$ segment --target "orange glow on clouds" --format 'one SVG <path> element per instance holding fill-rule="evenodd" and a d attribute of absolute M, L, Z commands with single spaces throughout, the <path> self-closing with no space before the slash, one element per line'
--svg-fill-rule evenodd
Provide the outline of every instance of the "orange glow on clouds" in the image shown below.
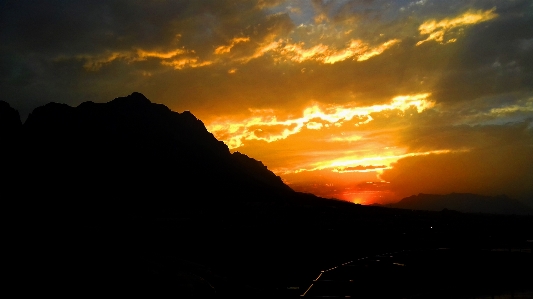
<path fill-rule="evenodd" d="M 422 152 L 407 153 L 399 154 L 402 152 L 406 152 L 402 149 L 396 148 L 388 151 L 383 155 L 375 155 L 369 154 L 352 156 L 348 155 L 337 159 L 314 162 L 314 167 L 307 169 L 303 168 L 293 171 L 297 173 L 304 171 L 313 171 L 326 169 L 330 169 L 334 172 L 342 173 L 345 172 L 366 172 L 375 171 L 379 172 L 385 169 L 391 169 L 391 164 L 402 158 L 418 156 L 423 156 L 431 154 L 440 154 L 449 153 L 451 150 L 438 150 Z"/>
<path fill-rule="evenodd" d="M 433 150 L 410 152 L 404 147 L 398 146 L 392 138 L 398 128 L 392 127 L 388 130 L 382 130 L 380 124 L 372 125 L 373 121 L 402 121 L 414 113 L 420 113 L 435 106 L 435 102 L 430 99 L 430 93 L 395 96 L 388 103 L 362 106 L 351 103 L 343 105 L 330 105 L 314 102 L 303 109 L 300 117 L 281 117 L 287 113 L 270 109 L 249 109 L 251 116 L 238 118 L 218 118 L 206 124 L 208 130 L 233 149 L 242 147 L 244 151 L 257 148 L 261 141 L 273 149 L 271 160 L 263 159 L 273 172 L 282 177 L 287 184 L 297 191 L 312 193 L 323 197 L 336 198 L 357 203 L 368 204 L 375 202 L 383 202 L 392 197 L 390 190 L 383 189 L 389 186 L 379 177 L 383 172 L 392 168 L 400 158 L 450 153 L 450 150 Z M 368 190 L 368 185 L 353 187 L 352 183 L 362 179 L 375 181 L 381 187 Z M 307 180 L 321 176 L 321 181 L 311 185 Z M 293 144 L 290 149 L 286 148 L 286 144 Z M 291 136 L 296 139 L 284 141 Z"/>
<path fill-rule="evenodd" d="M 167 51 L 151 51 L 140 49 L 135 49 L 137 50 L 118 52 L 106 53 L 101 55 L 95 56 L 82 55 L 77 57 L 86 61 L 84 64 L 84 69 L 91 71 L 97 71 L 105 65 L 118 60 L 123 60 L 129 63 L 147 60 L 147 59 L 151 58 L 160 60 L 161 65 L 172 66 L 177 70 L 189 67 L 193 68 L 207 66 L 213 64 L 213 61 L 206 60 L 202 62 L 199 57 L 191 57 L 190 55 L 195 53 L 192 50 L 178 49 Z"/>
<path fill-rule="evenodd" d="M 180 58 L 182 59 L 177 59 L 170 61 L 162 61 L 161 64 L 174 67 L 177 70 L 189 67 L 193 68 L 206 66 L 210 65 L 214 62 L 208 61 L 201 61 L 200 62 L 198 58 Z"/>
<path fill-rule="evenodd" d="M 532 173 L 533 129 L 532 54 L 530 1 L 442 1 L 437 6 L 436 1 L 305 1 L 256 0 L 252 1 L 180 1 L 178 13 L 169 13 L 177 9 L 175 1 L 125 1 L 122 9 L 111 9 L 105 5 L 78 6 L 77 1 L 65 1 L 64 9 L 31 5 L 25 0 L 1 10 L 8 15 L 6 37 L 0 50 L 9 61 L 2 76 L 4 98 L 26 111 L 45 102 L 60 100 L 73 105 L 88 100 L 97 102 L 124 94 L 124 90 L 137 91 L 175 111 L 190 110 L 205 123 L 207 129 L 233 151 L 237 150 L 260 161 L 296 190 L 363 203 L 393 191 L 398 196 L 426 193 L 464 192 L 514 195 L 533 203 Z M 43 45 L 42 41 L 52 28 L 54 41 Z M 94 15 L 102 15 L 113 22 L 94 22 Z M 82 12 L 70 23 L 72 12 Z"/>
<path fill-rule="evenodd" d="M 304 126 L 309 129 L 315 130 L 319 130 L 326 126 L 332 125 L 341 126 L 344 121 L 349 121 L 355 118 L 360 120 L 359 125 L 365 124 L 372 121 L 371 114 L 387 110 L 396 110 L 405 111 L 414 106 L 418 112 L 434 107 L 435 102 L 426 99 L 431 95 L 427 93 L 413 95 L 399 96 L 394 98 L 387 104 L 358 107 L 355 103 L 344 105 L 322 105 L 315 103 L 303 110 L 303 116 L 296 118 L 290 118 L 283 120 L 278 119 L 274 110 L 250 110 L 254 116 L 244 119 L 218 119 L 207 125 L 208 130 L 214 134 L 217 139 L 224 141 L 231 150 L 242 146 L 245 140 L 260 140 L 268 142 L 272 142 L 286 138 L 291 135 L 299 133 Z M 352 140 L 356 140 L 360 137 L 351 136 Z"/>
<path fill-rule="evenodd" d="M 241 38 L 236 38 L 232 39 L 229 45 L 225 46 L 220 46 L 215 49 L 214 53 L 217 54 L 222 54 L 229 53 L 231 50 L 237 43 L 246 42 L 250 41 L 250 38 L 248 37 L 239 37 Z"/>
<path fill-rule="evenodd" d="M 172 50 L 174 51 L 163 52 L 151 51 L 147 51 L 141 49 L 137 50 L 138 60 L 142 60 L 152 57 L 158 58 L 165 59 L 171 58 L 178 55 L 186 53 L 186 51 L 182 49 Z"/>
<path fill-rule="evenodd" d="M 454 28 L 462 27 L 488 21 L 497 17 L 498 15 L 494 12 L 496 8 L 492 8 L 491 10 L 484 11 L 480 10 L 476 11 L 468 11 L 461 15 L 454 18 L 446 18 L 439 21 L 431 20 L 425 22 L 419 26 L 420 35 L 430 35 L 425 40 L 419 41 L 416 45 L 420 45 L 425 42 L 434 40 L 440 43 L 444 43 L 444 35 Z M 455 42 L 456 38 L 452 38 L 445 42 Z"/>
<path fill-rule="evenodd" d="M 304 48 L 304 43 L 294 44 L 287 44 L 284 46 L 280 46 L 281 43 L 276 43 L 274 48 L 271 46 L 270 50 L 274 50 L 279 55 L 278 60 L 287 60 L 295 62 L 302 62 L 310 60 L 320 62 L 327 64 L 332 64 L 352 58 L 354 60 L 359 61 L 363 61 L 380 54 L 401 41 L 398 39 L 394 39 L 372 48 L 368 43 L 366 43 L 361 40 L 351 40 L 346 48 L 337 50 L 329 47 L 327 45 L 319 44 L 309 48 Z"/>
<path fill-rule="evenodd" d="M 350 59 L 357 61 L 364 61 L 381 54 L 388 49 L 401 41 L 400 39 L 393 39 L 376 46 L 372 46 L 368 43 L 361 40 L 350 40 L 345 48 L 337 49 L 331 46 L 325 45 L 321 43 L 306 48 L 304 42 L 292 43 L 287 40 L 280 39 L 278 40 L 270 40 L 259 45 L 255 50 L 254 54 L 248 57 L 238 59 L 241 63 L 245 63 L 249 61 L 263 56 L 267 54 L 271 54 L 275 61 L 279 62 L 286 61 L 300 63 L 307 61 L 313 61 L 326 64 L 332 64 Z M 220 46 L 215 51 L 216 54 L 228 53 L 236 43 L 233 40 L 229 46 Z M 247 42 L 250 38 L 240 38 L 238 42 Z"/>

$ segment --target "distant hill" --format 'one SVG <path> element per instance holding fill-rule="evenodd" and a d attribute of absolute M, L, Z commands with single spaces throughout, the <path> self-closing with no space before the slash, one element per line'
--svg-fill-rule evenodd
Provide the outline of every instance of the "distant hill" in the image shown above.
<path fill-rule="evenodd" d="M 453 193 L 445 195 L 425 194 L 414 195 L 403 199 L 396 203 L 385 205 L 386 207 L 408 209 L 418 210 L 439 211 L 446 209 L 469 213 L 511 214 L 522 215 L 533 215 L 533 209 L 517 201 L 506 196 L 487 196 L 465 193 Z"/>

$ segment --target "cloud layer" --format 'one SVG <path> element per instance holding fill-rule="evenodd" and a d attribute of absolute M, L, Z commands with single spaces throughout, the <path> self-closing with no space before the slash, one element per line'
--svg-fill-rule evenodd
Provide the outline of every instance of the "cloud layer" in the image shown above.
<path fill-rule="evenodd" d="M 76 105 L 88 100 L 102 102 L 137 91 L 177 111 L 190 110 L 219 138 L 233 148 L 260 160 L 295 188 L 355 201 L 392 200 L 415 193 L 475 192 L 489 195 L 504 193 L 533 203 L 533 192 L 527 183 L 533 172 L 531 149 L 533 145 L 533 4 L 528 0 L 430 1 L 341 0 L 337 1 L 270 0 L 140 1 L 48 1 L 3 1 L 0 6 L 0 96 L 20 111 L 24 119 L 36 106 L 52 101 Z"/>

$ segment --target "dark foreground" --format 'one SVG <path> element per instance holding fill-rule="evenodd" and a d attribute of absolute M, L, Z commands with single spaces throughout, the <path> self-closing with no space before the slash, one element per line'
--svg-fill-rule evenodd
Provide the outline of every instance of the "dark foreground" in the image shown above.
<path fill-rule="evenodd" d="M 303 293 L 301 297 L 310 298 L 321 298 L 325 297 L 336 298 L 486 298 L 533 298 L 533 291 L 531 277 L 528 273 L 533 266 L 530 249 L 500 249 L 484 250 L 439 248 L 441 249 L 413 250 L 388 252 L 372 256 L 362 257 L 322 271 L 318 275 Z"/>
<path fill-rule="evenodd" d="M 299 298 L 322 271 L 352 261 L 349 265 L 325 273 L 305 296 L 356 296 L 360 298 L 461 298 L 532 290 L 532 261 L 531 246 L 533 221 L 531 216 L 511 216 L 415 211 L 351 205 L 309 206 L 304 204 L 288 206 L 281 211 L 277 205 L 249 206 L 231 210 L 202 210 L 137 217 L 65 219 L 41 219 L 37 222 L 22 218 L 10 224 L 14 235 L 10 247 L 15 267 L 11 276 L 21 296 L 40 294 L 53 294 L 57 297 L 98 297 L 103 296 L 203 298 Z"/>

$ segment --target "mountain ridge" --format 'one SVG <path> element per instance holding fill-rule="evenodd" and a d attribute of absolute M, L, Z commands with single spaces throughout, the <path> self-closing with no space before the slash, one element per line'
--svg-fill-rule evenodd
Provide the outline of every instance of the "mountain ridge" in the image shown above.
<path fill-rule="evenodd" d="M 395 203 L 384 205 L 385 207 L 434 211 L 449 210 L 453 210 L 466 213 L 508 214 L 527 215 L 533 215 L 533 209 L 518 201 L 508 197 L 506 195 L 490 196 L 468 193 L 452 193 L 443 195 L 435 194 L 425 194 L 421 193 L 407 197 Z"/>
<path fill-rule="evenodd" d="M 218 207 L 222 202 L 221 195 L 231 195 L 234 202 L 255 201 L 278 201 L 285 197 L 294 195 L 294 191 L 259 161 L 238 152 L 232 154 L 224 143 L 216 139 L 194 115 L 188 111 L 182 113 L 174 112 L 163 105 L 153 103 L 140 93 L 135 92 L 125 97 L 119 97 L 107 103 L 84 102 L 76 107 L 55 103 L 49 103 L 34 110 L 17 132 L 13 132 L 13 150 L 9 151 L 10 170 L 20 181 L 14 179 L 10 183 L 15 190 L 25 190 L 32 198 L 49 197 L 55 198 L 57 208 L 67 203 L 72 205 L 72 195 L 81 201 L 77 210 L 81 212 L 83 206 L 99 206 L 94 201 L 99 201 L 118 210 L 128 205 L 138 212 L 144 210 L 141 206 L 149 206 L 160 210 L 174 206 L 203 206 L 207 202 Z M 149 204 L 125 199 L 141 197 L 150 198 Z M 167 194 L 174 194 L 176 198 L 172 201 Z M 229 200 L 224 205 L 233 203 Z M 33 186 L 29 191 L 27 185 Z"/>

